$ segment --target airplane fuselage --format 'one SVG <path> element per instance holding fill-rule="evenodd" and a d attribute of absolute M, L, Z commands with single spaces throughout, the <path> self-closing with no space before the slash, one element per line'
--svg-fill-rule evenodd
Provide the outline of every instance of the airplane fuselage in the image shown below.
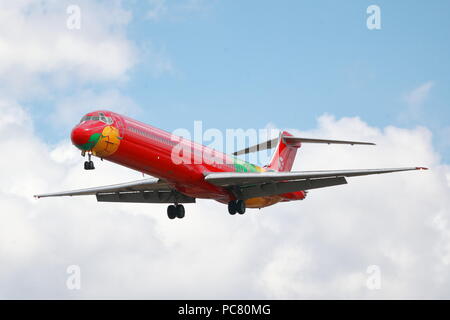
<path fill-rule="evenodd" d="M 97 111 L 88 113 L 72 131 L 71 137 L 74 144 L 84 152 L 90 153 L 101 158 L 166 181 L 176 190 L 190 197 L 212 199 L 225 203 L 236 199 L 232 190 L 214 185 L 204 180 L 204 172 L 261 172 L 269 170 L 235 158 L 213 149 L 176 136 L 170 133 L 125 116 L 107 111 Z M 281 201 L 300 200 L 304 198 L 306 194 L 303 190 L 280 195 L 253 198 L 245 200 L 247 208 L 259 208 L 274 204 Z"/>

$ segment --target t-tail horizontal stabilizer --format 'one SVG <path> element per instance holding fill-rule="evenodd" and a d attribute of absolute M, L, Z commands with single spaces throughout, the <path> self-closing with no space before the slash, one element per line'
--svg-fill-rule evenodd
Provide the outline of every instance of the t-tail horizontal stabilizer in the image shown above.
<path fill-rule="evenodd" d="M 342 140 L 318 139 L 312 138 L 306 138 L 291 136 L 282 134 L 278 137 L 256 145 L 234 152 L 233 155 L 241 155 L 260 151 L 275 148 L 278 144 L 280 138 L 286 145 L 297 146 L 302 143 L 311 143 L 334 144 L 361 145 L 375 145 L 375 143 L 367 142 L 354 141 Z"/>

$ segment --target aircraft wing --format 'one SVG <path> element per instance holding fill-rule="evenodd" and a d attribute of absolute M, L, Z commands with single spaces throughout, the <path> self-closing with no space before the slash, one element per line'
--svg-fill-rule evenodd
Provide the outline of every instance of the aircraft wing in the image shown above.
<path fill-rule="evenodd" d="M 260 172 L 256 173 L 236 172 L 214 173 L 205 173 L 205 180 L 215 185 L 230 189 L 239 199 L 247 199 L 255 197 L 281 194 L 291 192 L 320 188 L 343 184 L 347 184 L 346 177 L 362 176 L 367 175 L 426 169 L 422 167 L 407 167 L 405 168 L 371 169 L 355 170 L 332 170 L 310 171 L 284 172 Z"/>
<path fill-rule="evenodd" d="M 154 178 L 145 179 L 129 182 L 111 185 L 81 189 L 59 192 L 35 195 L 34 198 L 69 196 L 96 195 L 98 201 L 105 202 L 125 202 L 160 203 L 190 203 L 195 202 L 195 199 L 184 195 L 173 189 L 172 189 L 168 183 L 162 180 Z"/>

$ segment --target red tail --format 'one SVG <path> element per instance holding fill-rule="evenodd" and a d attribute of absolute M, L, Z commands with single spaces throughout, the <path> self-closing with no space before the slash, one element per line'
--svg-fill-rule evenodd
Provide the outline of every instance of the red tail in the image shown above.
<path fill-rule="evenodd" d="M 300 142 L 291 143 L 287 144 L 283 138 L 287 136 L 292 136 L 288 131 L 281 132 L 278 140 L 278 144 L 270 162 L 270 163 L 267 167 L 270 169 L 284 172 L 291 171 L 295 158 L 297 151 L 297 149 L 301 146 Z"/>

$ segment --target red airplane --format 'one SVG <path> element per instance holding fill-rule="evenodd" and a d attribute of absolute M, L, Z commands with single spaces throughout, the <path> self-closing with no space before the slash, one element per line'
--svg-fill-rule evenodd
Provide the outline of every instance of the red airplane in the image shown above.
<path fill-rule="evenodd" d="M 374 143 L 351 141 L 314 139 L 295 137 L 283 130 L 276 138 L 233 153 L 235 156 L 272 148 L 276 149 L 269 164 L 263 167 L 257 166 L 220 152 L 119 114 L 108 111 L 95 111 L 85 115 L 71 132 L 71 139 L 74 145 L 81 150 L 83 156 L 88 155 L 88 160 L 84 164 L 84 169 L 91 171 L 94 167 L 91 154 L 154 177 L 126 183 L 62 192 L 35 195 L 36 198 L 62 196 L 96 195 L 97 201 L 106 202 L 169 203 L 167 214 L 170 219 L 182 218 L 186 215 L 183 203 L 194 203 L 197 198 L 212 199 L 228 205 L 228 210 L 231 215 L 244 214 L 247 208 L 263 208 L 279 202 L 301 200 L 306 197 L 307 190 L 345 184 L 348 177 L 394 172 L 427 169 L 420 167 L 356 170 L 291 171 L 297 151 L 303 143 L 348 144 L 353 145 L 374 145 Z"/>

